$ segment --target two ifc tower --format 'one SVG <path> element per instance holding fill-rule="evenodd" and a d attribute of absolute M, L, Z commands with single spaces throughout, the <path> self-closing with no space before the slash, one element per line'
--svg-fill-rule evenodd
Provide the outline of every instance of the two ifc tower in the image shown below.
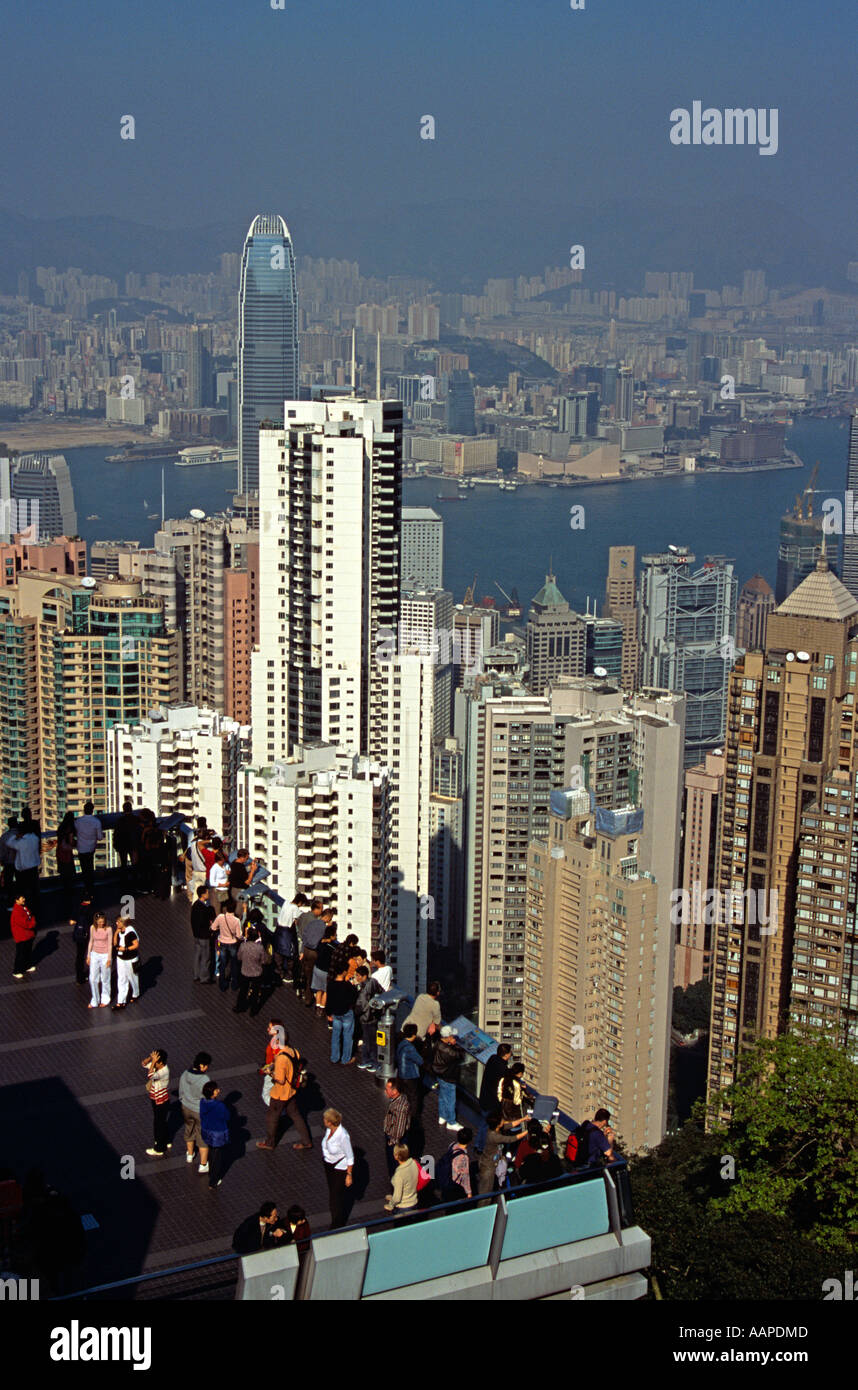
<path fill-rule="evenodd" d="M 299 375 L 297 292 L 294 253 L 290 234 L 284 219 L 278 215 L 257 215 L 251 224 L 243 248 L 240 277 L 238 351 L 238 493 L 259 492 L 259 427 L 264 420 L 282 422 L 284 401 L 299 398 Z"/>

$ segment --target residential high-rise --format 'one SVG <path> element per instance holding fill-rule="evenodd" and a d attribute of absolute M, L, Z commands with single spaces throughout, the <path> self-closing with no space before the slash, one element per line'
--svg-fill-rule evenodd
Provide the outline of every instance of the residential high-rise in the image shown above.
<path fill-rule="evenodd" d="M 205 816 L 209 825 L 238 848 L 238 826 L 236 816 L 237 775 L 249 738 L 249 729 L 217 712 L 182 703 L 171 705 L 133 725 L 119 723 L 110 730 L 107 741 L 108 792 L 106 810 L 120 811 L 125 800 L 151 808 L 157 816 L 182 813 L 189 822 L 198 815 Z"/>
<path fill-rule="evenodd" d="M 659 976 L 664 966 L 666 928 L 658 921 L 657 888 L 639 848 L 644 812 L 632 807 L 591 812 L 588 791 L 553 792 L 547 837 L 531 842 L 528 855 L 527 949 L 525 963 L 525 1037 L 523 1054 L 529 1079 L 539 1092 L 557 1096 L 562 1109 L 576 1116 L 590 1116 L 606 1105 L 629 1153 L 659 1144 L 666 1129 L 665 1019 L 657 1015 L 664 1002 Z"/>
<path fill-rule="evenodd" d="M 403 583 L 430 589 L 443 588 L 443 521 L 439 514 L 430 507 L 403 507 L 401 515 L 402 528 L 401 549 L 401 574 Z"/>
<path fill-rule="evenodd" d="M 853 1008 L 858 982 L 854 968 L 854 911 L 848 889 L 852 868 L 852 783 L 858 762 L 854 738 L 854 686 L 858 664 L 858 603 L 821 558 L 816 569 L 768 617 L 765 652 L 746 652 L 732 672 L 729 685 L 729 716 L 725 744 L 727 765 L 721 809 L 719 890 L 732 896 L 715 934 L 709 1068 L 710 1096 L 735 1079 L 743 1049 L 759 1037 L 774 1037 L 788 1026 L 791 1016 L 814 1014 L 818 1000 L 828 1012 Z"/>
<path fill-rule="evenodd" d="M 165 626 L 162 602 L 142 594 L 140 582 L 83 579 L 29 572 L 20 575 L 15 586 L 0 589 L 0 741 L 3 747 L 0 782 L 0 814 L 6 815 L 26 801 L 47 825 L 56 825 L 67 809 L 79 809 L 88 797 L 105 809 L 108 794 L 107 743 L 113 725 L 138 723 L 156 707 L 178 700 L 178 634 Z M 19 793 L 26 782 L 26 796 Z"/>
<path fill-rule="evenodd" d="M 239 298 L 238 359 L 238 492 L 251 492 L 259 489 L 259 427 L 264 420 L 277 425 L 283 418 L 283 402 L 299 398 L 298 322 L 296 276 L 292 241 L 284 219 L 277 215 L 258 215 L 251 224 L 242 251 Z"/>
<path fill-rule="evenodd" d="M 541 694 L 552 680 L 561 675 L 582 676 L 586 669 L 587 631 L 583 616 L 573 611 L 557 586 L 553 573 L 548 573 L 544 585 L 532 599 L 526 627 L 527 657 L 530 669 L 529 684 L 535 694 Z"/>
<path fill-rule="evenodd" d="M 399 653 L 422 653 L 433 665 L 435 690 L 433 738 L 445 739 L 451 733 L 453 679 L 454 662 L 458 654 L 455 650 L 456 635 L 453 625 L 453 607 L 452 596 L 448 591 L 403 587 L 400 599 L 400 615 L 396 647 Z"/>
<path fill-rule="evenodd" d="M 640 678 L 642 685 L 680 691 L 687 695 L 685 766 L 696 766 L 707 753 L 723 743 L 727 700 L 727 679 L 735 654 L 736 581 L 732 561 L 719 556 L 707 557 L 699 570 L 691 569 L 695 558 L 685 547 L 672 547 L 665 553 L 642 556 L 639 616 Z"/>
<path fill-rule="evenodd" d="M 842 541 L 842 581 L 853 597 L 858 598 L 858 535 L 844 535 Z M 858 409 L 854 409 L 850 419 L 849 444 L 846 483 L 846 491 L 851 492 L 854 497 L 858 497 Z"/>
<path fill-rule="evenodd" d="M 635 547 L 628 544 L 609 547 L 609 561 L 603 617 L 616 619 L 622 624 L 623 634 L 622 667 L 620 680 L 623 690 L 630 692 L 638 687 L 638 616 L 636 604 L 636 556 Z"/>
<path fill-rule="evenodd" d="M 742 587 L 737 604 L 736 646 L 744 650 L 762 650 L 765 645 L 766 622 L 769 614 L 775 606 L 775 597 L 769 584 L 761 575 L 755 575 Z"/>
<path fill-rule="evenodd" d="M 375 656 L 396 633 L 399 615 L 402 403 L 342 396 L 287 404 L 286 424 L 260 433 L 260 643 L 252 658 L 253 762 L 262 768 L 289 757 L 294 746 L 319 741 L 339 743 L 353 753 L 371 754 L 371 683 L 380 666 Z"/>
<path fill-rule="evenodd" d="M 430 949 L 449 951 L 449 958 L 458 963 L 462 956 L 463 897 L 464 879 L 464 845 L 463 756 L 456 739 L 449 737 L 436 743 L 433 749 L 433 771 L 429 807 L 429 901 L 431 905 L 428 922 Z"/>
<path fill-rule="evenodd" d="M 715 931 L 711 897 L 706 896 L 717 888 L 720 860 L 720 806 L 727 761 L 723 752 L 706 753 L 705 762 L 696 767 L 687 768 L 684 777 L 685 787 L 682 850 L 681 888 L 684 894 L 680 921 L 676 922 L 676 939 L 674 985 L 684 988 L 710 975 Z"/>
<path fill-rule="evenodd" d="M 11 497 L 20 504 L 24 502 L 29 509 L 36 505 L 39 512 L 31 514 L 37 527 L 39 540 L 56 538 L 62 536 L 75 538 L 78 534 L 78 523 L 69 468 L 64 454 L 33 453 L 20 456 L 11 460 Z"/>

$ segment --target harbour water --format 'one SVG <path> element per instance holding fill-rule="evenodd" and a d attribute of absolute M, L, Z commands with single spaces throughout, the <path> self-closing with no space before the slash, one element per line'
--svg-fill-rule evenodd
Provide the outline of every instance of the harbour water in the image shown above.
<path fill-rule="evenodd" d="M 705 554 L 722 554 L 734 559 L 740 584 L 759 570 L 774 587 L 780 517 L 807 484 L 813 464 L 819 460 L 816 504 L 844 492 L 849 427 L 834 419 L 797 420 L 786 441 L 804 462 L 805 468 L 734 476 L 722 473 L 571 489 L 524 486 L 513 492 L 489 488 L 469 489 L 463 501 L 437 502 L 438 491 L 455 493 L 455 486 L 432 479 L 408 479 L 404 487 L 405 504 L 433 506 L 445 521 L 444 581 L 458 601 L 477 574 L 477 595 L 489 594 L 502 602 L 494 581 L 510 592 L 514 586 L 525 605 L 542 584 L 548 564 L 552 562 L 558 585 L 573 607 L 584 609 L 586 598 L 602 600 L 610 544 L 632 543 L 640 554 L 664 549 L 669 543 L 689 546 L 701 562 Z M 81 532 L 85 539 L 136 539 L 150 545 L 157 524 L 148 518 L 160 509 L 161 461 L 109 464 L 103 460 L 109 449 L 85 448 L 67 451 Z M 182 469 L 166 464 L 166 516 L 185 517 L 193 506 L 211 513 L 227 507 L 236 482 L 234 464 Z M 570 528 L 570 507 L 584 506 L 584 529 Z M 95 512 L 99 521 L 84 520 Z"/>

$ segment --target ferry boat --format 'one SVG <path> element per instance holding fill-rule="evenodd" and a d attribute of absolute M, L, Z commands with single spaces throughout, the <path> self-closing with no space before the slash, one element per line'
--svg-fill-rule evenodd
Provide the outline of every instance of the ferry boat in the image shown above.
<path fill-rule="evenodd" d="M 180 451 L 175 463 L 178 467 L 237 463 L 238 457 L 238 448 L 227 448 L 219 446 L 186 447 Z"/>

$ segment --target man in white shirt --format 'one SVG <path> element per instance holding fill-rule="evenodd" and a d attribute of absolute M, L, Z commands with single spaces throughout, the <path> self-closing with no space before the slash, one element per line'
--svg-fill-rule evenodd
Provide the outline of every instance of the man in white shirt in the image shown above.
<path fill-rule="evenodd" d="M 391 988 L 392 982 L 392 968 L 386 964 L 386 957 L 383 950 L 378 950 L 372 954 L 372 978 L 377 980 L 383 992 L 387 992 Z"/>
<path fill-rule="evenodd" d="M 94 815 L 94 805 L 92 801 L 86 801 L 83 814 L 75 819 L 75 832 L 79 863 L 85 889 L 90 896 L 94 890 L 94 859 L 97 846 L 103 837 L 103 829 L 100 819 Z"/>

